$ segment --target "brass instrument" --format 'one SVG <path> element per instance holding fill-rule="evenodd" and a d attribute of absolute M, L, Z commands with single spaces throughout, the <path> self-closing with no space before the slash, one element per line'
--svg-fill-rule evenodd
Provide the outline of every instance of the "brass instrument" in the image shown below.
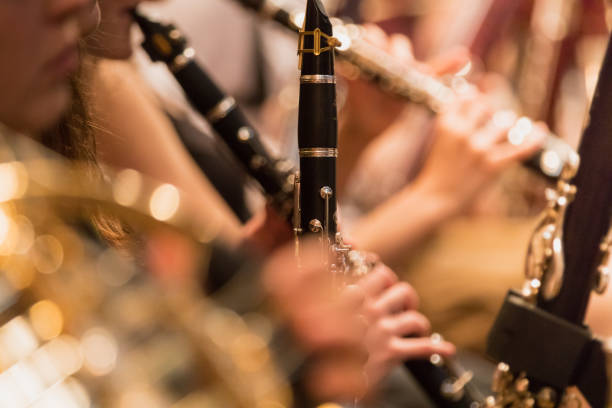
<path fill-rule="evenodd" d="M 382 89 L 396 96 L 424 106 L 434 113 L 438 112 L 455 99 L 456 89 L 463 89 L 470 84 L 462 77 L 455 77 L 449 85 L 434 77 L 399 63 L 389 54 L 364 40 L 364 28 L 358 25 L 346 23 L 340 19 L 332 19 L 334 35 L 343 45 L 336 47 L 337 55 L 359 69 L 363 76 L 379 84 Z M 549 134 L 542 149 L 524 163 L 546 177 L 555 179 L 560 176 L 565 163 L 574 162 L 576 153 L 567 143 L 553 134 Z M 244 6 L 250 8 L 296 32 L 300 29 L 304 15 L 301 11 L 290 8 L 295 3 L 278 0 L 238 0 Z M 508 142 L 519 145 L 527 134 L 524 130 L 532 124 L 527 118 L 520 118 L 508 135 Z"/>
<path fill-rule="evenodd" d="M 217 233 L 214 226 L 198 225 L 181 209 L 182 195 L 172 185 L 152 183 L 133 170 L 120 171 L 110 184 L 95 182 L 77 167 L 69 165 L 24 137 L 12 136 L 0 143 L 0 183 L 3 187 L 0 199 L 0 349 L 0 407 L 174 407 L 183 408 L 209 406 L 253 407 L 268 403 L 280 407 L 291 406 L 291 394 L 285 382 L 275 369 L 265 336 L 252 330 L 250 320 L 201 296 L 193 280 L 201 273 L 205 273 L 209 252 Z M 135 231 L 140 250 L 127 255 L 122 249 L 104 245 L 90 225 L 91 213 L 106 211 L 119 216 Z M 166 280 L 168 271 L 181 278 L 160 288 L 159 279 Z"/>

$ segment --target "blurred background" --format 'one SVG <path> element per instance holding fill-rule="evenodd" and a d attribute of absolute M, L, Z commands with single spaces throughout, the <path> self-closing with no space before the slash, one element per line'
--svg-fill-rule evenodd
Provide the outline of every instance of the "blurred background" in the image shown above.
<path fill-rule="evenodd" d="M 416 59 L 427 63 L 460 48 L 469 51 L 470 61 L 462 74 L 487 94 L 496 108 L 510 108 L 533 119 L 545 122 L 554 133 L 577 147 L 607 42 L 608 32 L 606 21 L 611 15 L 603 0 L 483 0 L 468 3 L 458 0 L 323 0 L 329 13 L 356 23 L 374 23 L 388 34 L 400 33 L 408 36 Z M 421 298 L 423 311 L 431 320 L 433 327 L 460 347 L 482 352 L 487 332 L 508 287 L 518 287 L 522 279 L 527 242 L 543 206 L 546 183 L 523 168 L 515 167 L 506 172 L 494 186 L 478 198 L 469 213 L 446 222 L 406 254 L 397 272 L 416 288 Z M 277 24 L 253 13 L 232 0 L 209 0 L 202 2 L 171 0 L 147 5 L 148 12 L 175 22 L 186 33 L 201 62 L 224 89 L 237 99 L 263 134 L 273 151 L 296 160 L 297 109 L 299 87 L 295 36 Z M 430 146 L 430 117 L 422 108 L 406 105 L 405 110 L 385 126 L 380 134 L 361 143 L 358 162 L 346 177 L 341 176 L 342 193 L 340 197 L 343 230 L 349 231 L 352 224 L 414 179 Z M 176 85 L 162 66 L 152 66 L 143 54 L 135 59 L 170 111 L 191 117 L 201 127 L 207 128 L 189 109 Z M 347 80 L 339 81 L 338 91 L 341 125 L 343 118 L 342 104 L 351 94 L 369 98 L 349 69 L 341 70 Z M 590 318 L 601 334 L 608 334 L 608 320 L 593 310 Z M 250 213 L 254 213 L 264 202 L 252 191 L 246 194 Z M 304 1 L 277 1 L 289 10 L 303 10 Z M 341 128 L 340 157 L 342 161 L 343 143 Z M 604 297 L 594 302 L 607 302 Z"/>

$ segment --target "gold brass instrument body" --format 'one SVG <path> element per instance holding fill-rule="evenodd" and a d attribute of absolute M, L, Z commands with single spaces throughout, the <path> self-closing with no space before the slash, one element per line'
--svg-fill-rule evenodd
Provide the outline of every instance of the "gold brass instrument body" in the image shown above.
<path fill-rule="evenodd" d="M 170 185 L 154 183 L 132 170 L 120 172 L 111 184 L 93 182 L 86 172 L 76 169 L 26 139 L 14 139 L 0 145 L 0 183 L 4 186 L 0 200 L 0 345 L 0 406 L 5 407 L 170 407 L 184 408 L 208 406 L 254 407 L 269 404 L 280 407 L 291 406 L 291 393 L 275 368 L 265 337 L 252 330 L 250 320 L 201 296 L 193 279 L 206 272 L 210 246 L 217 234 L 215 227 L 198 225 L 182 210 L 180 193 Z M 116 215 L 135 232 L 139 250 L 130 254 L 102 242 L 90 226 L 90 215 L 100 210 Z M 182 277 L 168 285 L 168 271 Z"/>
<path fill-rule="evenodd" d="M 563 222 L 567 208 L 576 194 L 576 188 L 570 182 L 578 170 L 579 160 L 568 164 L 563 171 L 555 189 L 546 189 L 547 206 L 535 230 L 530 239 L 526 260 L 525 270 L 526 278 L 522 290 L 523 296 L 535 303 L 537 297 L 540 292 L 546 301 L 554 298 L 558 293 L 562 284 L 565 265 L 563 257 Z"/>

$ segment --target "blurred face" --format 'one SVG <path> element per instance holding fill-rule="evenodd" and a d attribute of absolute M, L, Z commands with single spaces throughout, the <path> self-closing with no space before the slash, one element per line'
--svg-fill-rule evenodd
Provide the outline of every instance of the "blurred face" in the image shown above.
<path fill-rule="evenodd" d="M 95 3 L 90 0 L 1 0 L 0 8 L 0 122 L 16 130 L 29 133 L 36 133 L 50 126 L 59 119 L 70 103 L 71 93 L 69 80 L 78 68 L 78 55 L 77 42 L 82 35 L 94 28 L 97 22 Z"/>
<path fill-rule="evenodd" d="M 132 46 L 130 40 L 130 32 L 133 21 L 130 11 L 136 7 L 143 0 L 99 0 L 102 17 L 101 23 L 99 28 L 93 35 L 88 38 L 88 50 L 95 55 L 106 58 L 117 59 L 122 59 L 129 58 L 132 53 Z"/>

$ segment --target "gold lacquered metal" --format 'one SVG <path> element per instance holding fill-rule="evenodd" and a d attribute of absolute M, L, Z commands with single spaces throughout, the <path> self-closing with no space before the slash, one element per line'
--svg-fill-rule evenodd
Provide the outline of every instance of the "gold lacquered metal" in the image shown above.
<path fill-rule="evenodd" d="M 548 203 L 535 230 L 530 239 L 526 261 L 525 273 L 526 277 L 522 290 L 523 296 L 531 302 L 535 302 L 539 293 L 547 300 L 554 298 L 559 292 L 562 285 L 564 272 L 563 235 L 563 226 L 566 210 L 576 194 L 576 188 L 570 182 L 578 170 L 577 154 L 572 161 L 568 161 L 563 170 L 556 189 L 550 189 L 546 191 Z"/>
<path fill-rule="evenodd" d="M 302 65 L 302 56 L 306 53 L 311 53 L 318 57 L 321 53 L 330 51 L 337 47 L 341 46 L 342 44 L 337 38 L 327 35 L 318 28 L 312 31 L 306 31 L 302 28 L 299 32 L 299 40 L 298 53 L 299 57 L 298 68 L 301 69 Z M 305 37 L 310 35 L 314 37 L 314 45 L 312 49 L 304 49 L 304 43 Z M 321 47 L 321 40 L 326 39 L 328 45 L 324 47 Z"/>
<path fill-rule="evenodd" d="M 123 172 L 123 181 L 107 183 L 87 176 L 87 169 L 52 156 L 42 148 L 26 154 L 10 154 L 0 138 L 1 157 L 29 157 L 21 162 L 28 181 L 17 178 L 19 194 L 0 203 L 0 212 L 8 227 L 15 227 L 17 240 L 0 255 L 0 300 L 3 307 L 0 331 L 3 346 L 0 355 L 0 405 L 35 401 L 40 406 L 167 406 L 185 402 L 182 393 L 196 406 L 290 406 L 291 396 L 286 384 L 273 367 L 266 340 L 250 330 L 246 318 L 218 305 L 188 287 L 159 289 L 141 269 L 141 259 L 135 260 L 121 250 L 104 244 L 80 227 L 88 225 L 90 209 L 109 211 L 138 231 L 139 240 L 156 237 L 177 236 L 196 247 L 197 265 L 186 266 L 204 274 L 210 248 L 207 243 L 216 237 L 216 226 L 207 232 L 179 207 L 175 208 L 174 187 L 154 182 L 132 171 Z M 170 222 L 160 222 L 150 215 L 156 212 L 148 205 L 153 201 L 160 201 L 162 219 L 171 214 Z M 177 391 L 174 382 L 189 373 L 184 389 Z M 138 185 L 134 194 L 126 194 L 125 188 Z M 27 275 L 27 284 L 17 278 Z M 6 229 L 6 240 L 13 231 Z"/>
<path fill-rule="evenodd" d="M 611 223 L 610 229 L 600 244 L 601 260 L 598 267 L 596 285 L 594 289 L 597 294 L 604 294 L 607 290 L 612 272 L 610 269 L 612 260 L 612 221 Z"/>

